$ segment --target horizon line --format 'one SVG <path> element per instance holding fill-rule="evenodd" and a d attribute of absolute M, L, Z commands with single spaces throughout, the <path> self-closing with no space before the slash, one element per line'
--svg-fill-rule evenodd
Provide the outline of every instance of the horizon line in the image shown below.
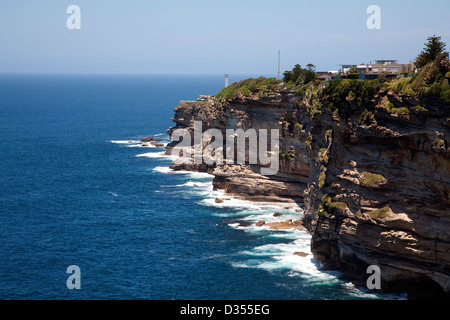
<path fill-rule="evenodd" d="M 234 75 L 256 75 L 267 76 L 272 74 L 266 73 L 232 73 L 228 72 L 220 73 L 138 73 L 104 72 L 4 72 L 0 71 L 0 75 L 160 75 L 165 76 L 163 75 L 174 76 L 180 76 L 187 75 L 185 76 L 194 75 L 219 75 L 224 76 L 225 74 Z M 275 74 L 272 76 L 276 78 Z"/>

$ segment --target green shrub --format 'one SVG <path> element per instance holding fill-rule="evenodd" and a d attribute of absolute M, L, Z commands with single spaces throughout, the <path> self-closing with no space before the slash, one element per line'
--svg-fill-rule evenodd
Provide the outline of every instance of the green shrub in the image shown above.
<path fill-rule="evenodd" d="M 323 171 L 319 174 L 319 188 L 322 189 L 326 184 L 325 179 L 326 181 L 326 173 L 327 172 Z"/>
<path fill-rule="evenodd" d="M 406 114 L 410 113 L 410 110 L 406 107 L 402 107 L 400 108 L 392 108 L 389 110 L 391 113 L 400 114 Z"/>
<path fill-rule="evenodd" d="M 445 149 L 445 141 L 441 139 L 436 139 L 434 142 L 433 147 L 437 149 Z"/>
<path fill-rule="evenodd" d="M 279 152 L 280 159 L 281 158 L 287 160 L 287 161 L 291 160 L 292 156 L 293 157 L 291 153 L 287 152 Z"/>
<path fill-rule="evenodd" d="M 332 209 L 338 210 L 341 211 L 345 211 L 348 207 L 348 205 L 346 203 L 342 202 L 332 202 L 329 207 Z"/>
<path fill-rule="evenodd" d="M 232 83 L 232 84 L 218 92 L 215 96 L 218 102 L 223 102 L 231 98 L 234 98 L 240 95 L 246 96 L 250 96 L 253 92 L 257 92 L 257 96 L 262 96 L 265 94 L 274 94 L 273 90 L 282 82 L 274 78 L 259 77 L 258 79 L 251 78 L 237 82 Z M 268 91 L 265 93 L 263 92 Z"/>
<path fill-rule="evenodd" d="M 182 101 L 178 104 L 180 108 L 191 109 L 198 106 L 202 108 L 204 107 L 208 107 L 212 105 L 212 102 L 210 101 Z"/>
<path fill-rule="evenodd" d="M 360 184 L 366 187 L 373 188 L 378 188 L 382 183 L 386 183 L 388 181 L 387 180 L 384 176 L 380 174 L 367 172 L 362 172 L 364 173 L 361 173 L 359 181 L 360 181 Z"/>
<path fill-rule="evenodd" d="M 306 139 L 305 143 L 311 151 L 312 147 L 312 143 L 313 137 L 311 133 L 311 131 L 308 135 L 307 139 Z"/>
<path fill-rule="evenodd" d="M 321 107 L 322 109 L 322 103 L 314 96 L 311 100 L 307 108 L 307 111 L 312 119 L 317 114 L 321 114 L 322 112 Z"/>
<path fill-rule="evenodd" d="M 295 96 L 300 97 L 298 98 L 303 99 L 305 97 L 306 91 L 304 86 L 299 86 L 301 87 L 297 89 L 295 93 Z"/>
<path fill-rule="evenodd" d="M 427 94 L 427 95 L 432 96 L 434 96 L 439 97 L 443 89 L 442 85 L 439 83 L 433 83 L 429 88 Z"/>
<path fill-rule="evenodd" d="M 382 209 L 377 209 L 366 212 L 371 218 L 378 218 L 380 219 L 385 217 L 388 216 L 389 212 L 390 210 L 391 212 L 391 208 L 387 206 L 388 207 L 380 208 Z"/>
<path fill-rule="evenodd" d="M 388 97 L 386 96 L 384 96 L 381 101 L 377 106 L 378 109 L 384 109 L 390 113 L 401 114 L 406 114 L 410 113 L 410 110 L 406 107 L 396 108 L 394 104 L 391 102 L 390 102 Z"/>
<path fill-rule="evenodd" d="M 317 215 L 320 217 L 325 217 L 329 214 L 328 213 L 322 205 L 320 205 L 318 210 Z"/>
<path fill-rule="evenodd" d="M 373 105 L 372 100 L 375 94 L 378 93 L 381 88 L 380 84 L 377 80 L 359 81 L 351 79 L 334 79 L 324 88 L 322 96 L 323 100 L 326 101 L 331 111 L 335 112 L 339 112 L 339 109 L 345 108 L 349 103 L 349 99 L 352 103 L 356 103 L 360 106 L 365 105 L 369 106 Z"/>
<path fill-rule="evenodd" d="M 427 64 L 420 68 L 418 72 L 411 77 L 395 81 L 393 83 L 389 88 L 400 94 L 407 94 L 413 96 L 422 96 L 437 97 L 443 99 L 450 105 L 450 88 L 448 80 L 450 77 L 450 60 L 447 59 L 448 55 L 444 54 L 439 56 L 436 60 Z"/>
<path fill-rule="evenodd" d="M 363 125 L 377 125 L 377 121 L 376 121 L 374 113 L 369 111 L 366 108 L 361 114 L 358 124 Z"/>
<path fill-rule="evenodd" d="M 296 123 L 295 125 L 299 130 L 303 130 L 304 125 L 300 123 Z"/>
<path fill-rule="evenodd" d="M 319 151 L 318 156 L 316 159 L 317 162 L 320 163 L 324 164 L 325 166 L 328 165 L 329 159 L 328 153 L 328 149 L 327 148 L 323 148 Z"/>
<path fill-rule="evenodd" d="M 319 206 L 318 215 L 320 216 L 324 216 L 328 215 L 329 212 L 338 211 L 344 211 L 348 209 L 348 205 L 344 202 L 335 202 L 335 197 L 330 196 L 329 194 L 326 194 L 322 196 L 321 201 Z"/>
<path fill-rule="evenodd" d="M 243 95 L 249 97 L 247 96 L 251 96 L 252 92 L 247 88 L 249 87 L 245 87 L 245 86 L 241 88 L 240 91 Z"/>
<path fill-rule="evenodd" d="M 427 109 L 423 107 L 418 105 L 418 106 L 413 107 L 413 110 L 422 112 L 426 112 L 428 111 Z"/>
<path fill-rule="evenodd" d="M 395 87 L 395 91 L 397 92 L 401 92 L 404 86 L 405 82 L 406 81 L 401 81 L 397 83 Z"/>

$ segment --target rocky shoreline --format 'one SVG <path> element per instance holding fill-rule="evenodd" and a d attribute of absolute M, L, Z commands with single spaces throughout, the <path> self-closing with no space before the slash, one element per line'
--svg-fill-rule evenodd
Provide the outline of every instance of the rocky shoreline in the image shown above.
<path fill-rule="evenodd" d="M 237 94 L 226 99 L 213 99 L 207 102 L 183 102 L 175 108 L 173 121 L 177 124 L 168 130 L 169 136 L 176 129 L 194 130 L 194 120 L 202 122 L 204 131 L 213 127 L 218 130 L 260 128 L 280 130 L 280 170 L 274 177 L 259 174 L 260 165 L 171 164 L 171 169 L 208 172 L 213 175 L 214 188 L 223 190 L 227 193 L 247 200 L 284 202 L 300 205 L 305 209 L 301 222 L 285 221 L 284 226 L 305 227 L 312 235 L 311 249 L 315 258 L 329 269 L 339 269 L 356 281 L 363 282 L 367 279 L 366 269 L 370 265 L 378 265 L 381 270 L 382 292 L 400 292 L 421 293 L 424 297 L 442 294 L 447 297 L 450 290 L 450 107 L 443 101 L 430 97 L 417 97 L 399 94 L 385 85 L 359 99 L 355 87 L 343 88 L 337 113 L 329 106 L 335 95 L 327 94 L 327 88 L 312 89 L 301 95 L 282 84 L 264 86 L 269 93 L 260 88 L 252 88 L 249 95 Z M 166 154 L 170 154 L 176 142 L 168 143 Z M 386 109 L 386 100 L 394 106 Z"/>

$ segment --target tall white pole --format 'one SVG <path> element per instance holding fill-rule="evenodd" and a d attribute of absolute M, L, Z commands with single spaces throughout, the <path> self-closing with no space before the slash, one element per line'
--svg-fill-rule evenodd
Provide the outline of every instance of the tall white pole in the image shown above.
<path fill-rule="evenodd" d="M 278 80 L 280 80 L 280 50 L 278 50 Z"/>

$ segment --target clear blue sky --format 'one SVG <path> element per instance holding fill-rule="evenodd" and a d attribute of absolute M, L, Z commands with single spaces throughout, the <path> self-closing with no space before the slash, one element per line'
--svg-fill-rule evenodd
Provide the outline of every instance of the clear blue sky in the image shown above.
<path fill-rule="evenodd" d="M 434 34 L 442 36 L 450 51 L 450 0 L 369 0 L 317 0 L 313 1 L 291 0 L 257 0 L 253 1 L 241 0 L 181 0 L 163 1 L 141 0 L 38 0 L 0 0 L 0 72 L 97 73 L 131 73 L 208 74 L 277 74 L 277 53 L 280 48 L 282 57 L 281 70 L 287 70 L 297 63 L 304 66 L 308 63 L 316 64 L 318 71 L 338 70 L 338 64 L 367 63 L 376 59 L 397 59 L 401 62 L 410 62 L 422 50 L 426 38 Z M 69 30 L 66 26 L 67 15 L 66 10 L 71 3 L 81 7 L 81 30 Z M 366 27 L 367 7 L 373 4 L 381 7 L 381 30 L 370 30 Z"/>

